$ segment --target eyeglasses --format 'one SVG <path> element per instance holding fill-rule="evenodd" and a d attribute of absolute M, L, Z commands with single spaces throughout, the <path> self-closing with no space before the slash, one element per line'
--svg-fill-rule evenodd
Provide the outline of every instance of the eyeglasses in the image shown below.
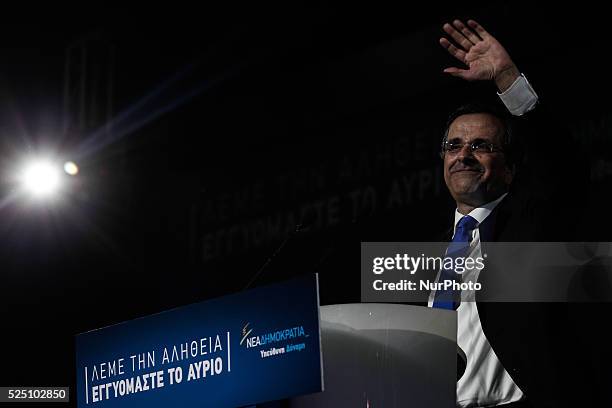
<path fill-rule="evenodd" d="M 484 153 L 486 154 L 496 152 L 503 152 L 503 150 L 497 146 L 491 143 L 487 142 L 483 140 L 476 140 L 468 144 L 469 148 L 472 153 Z M 442 146 L 442 154 L 447 152 L 450 154 L 456 154 L 460 152 L 466 144 L 466 143 L 460 141 L 454 140 L 451 141 L 445 140 Z"/>

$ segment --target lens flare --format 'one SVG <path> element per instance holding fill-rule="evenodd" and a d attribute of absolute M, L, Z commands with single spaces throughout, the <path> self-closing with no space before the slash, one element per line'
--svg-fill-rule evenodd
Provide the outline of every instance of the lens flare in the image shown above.
<path fill-rule="evenodd" d="M 21 181 L 24 189 L 34 196 L 37 197 L 46 197 L 56 192 L 60 186 L 60 173 L 55 165 L 47 161 L 34 161 L 27 164 L 22 172 Z"/>
<path fill-rule="evenodd" d="M 69 162 L 64 163 L 64 167 L 63 167 L 66 174 L 73 176 L 75 176 L 77 173 L 78 175 L 79 170 L 78 166 L 73 162 L 71 161 L 67 161 Z"/>

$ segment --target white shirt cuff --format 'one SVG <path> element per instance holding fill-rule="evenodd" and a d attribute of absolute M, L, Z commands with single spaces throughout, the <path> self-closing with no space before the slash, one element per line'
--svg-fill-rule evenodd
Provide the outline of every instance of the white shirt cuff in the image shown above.
<path fill-rule="evenodd" d="M 534 108 L 538 100 L 538 97 L 533 88 L 529 83 L 523 73 L 521 74 L 507 90 L 502 93 L 498 93 L 498 95 L 510 113 L 515 116 L 520 116 Z"/>

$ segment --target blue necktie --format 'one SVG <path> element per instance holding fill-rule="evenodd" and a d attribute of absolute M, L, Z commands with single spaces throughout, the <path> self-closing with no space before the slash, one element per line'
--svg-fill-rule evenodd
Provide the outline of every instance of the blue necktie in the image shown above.
<path fill-rule="evenodd" d="M 476 228 L 477 220 L 467 214 L 459 220 L 452 240 L 446 252 L 446 258 L 453 258 L 453 265 L 455 265 L 454 259 L 461 257 L 467 257 L 469 254 L 469 244 L 471 240 L 471 232 Z M 460 301 L 459 296 L 461 294 L 451 288 L 436 291 L 434 298 L 433 307 L 454 310 L 459 306 Z M 438 282 L 450 281 L 461 282 L 461 275 L 456 273 L 454 269 L 442 267 Z"/>

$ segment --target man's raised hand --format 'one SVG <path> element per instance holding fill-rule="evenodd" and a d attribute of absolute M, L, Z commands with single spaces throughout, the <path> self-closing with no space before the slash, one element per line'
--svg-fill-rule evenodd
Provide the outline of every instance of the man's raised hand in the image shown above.
<path fill-rule="evenodd" d="M 521 73 L 518 69 L 503 46 L 479 24 L 473 20 L 468 20 L 467 25 L 459 20 L 454 20 L 452 24 L 446 23 L 443 28 L 453 42 L 444 37 L 440 38 L 440 44 L 453 56 L 463 63 L 467 65 L 468 69 L 463 69 L 455 67 L 444 68 L 445 73 L 470 81 L 479 80 L 494 80 L 500 92 L 505 91 Z"/>

